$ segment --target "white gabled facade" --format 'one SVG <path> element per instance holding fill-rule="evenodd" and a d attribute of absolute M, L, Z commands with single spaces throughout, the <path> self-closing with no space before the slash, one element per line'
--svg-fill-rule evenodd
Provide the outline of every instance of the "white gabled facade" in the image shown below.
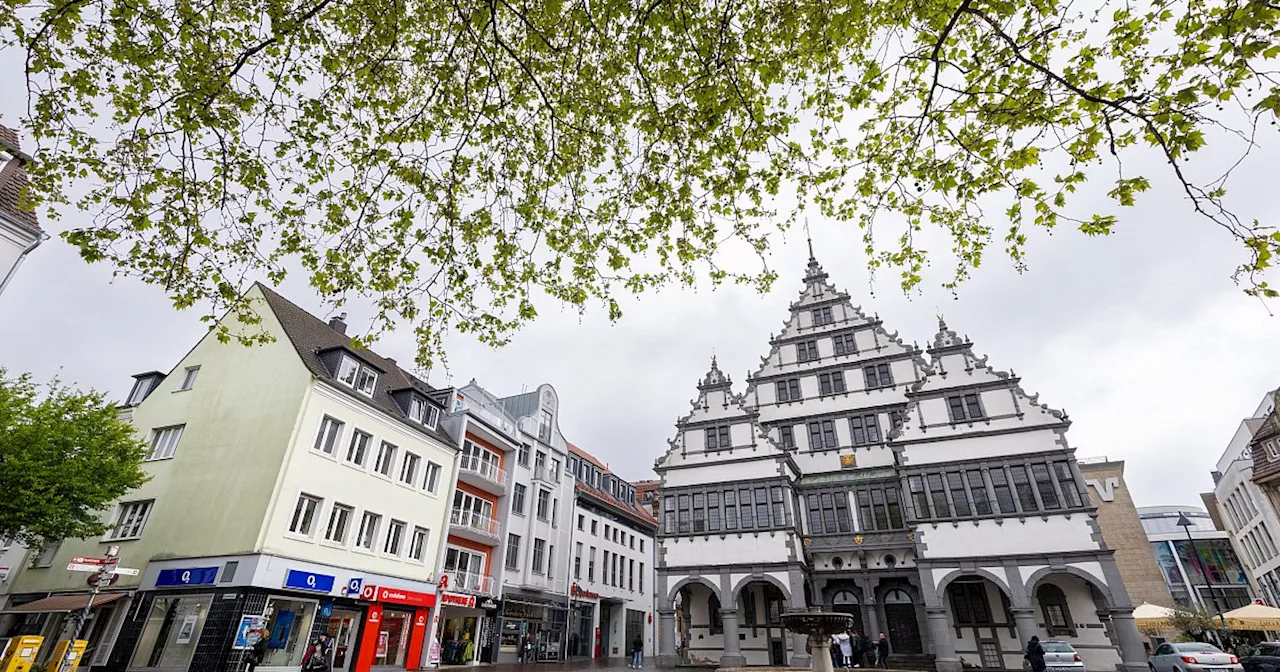
<path fill-rule="evenodd" d="M 68 626 L 66 600 L 87 600 L 85 576 L 67 567 L 72 556 L 99 557 L 111 546 L 118 546 L 121 566 L 138 570 L 137 575 L 122 575 L 91 612 L 89 663 L 106 671 L 165 668 L 215 672 L 244 669 L 244 651 L 230 646 L 243 615 L 260 615 L 275 634 L 264 666 L 298 670 L 311 640 L 322 633 L 335 637 L 333 672 L 367 672 L 373 667 L 417 670 L 425 660 L 428 625 L 436 608 L 436 585 L 447 526 L 447 503 L 455 484 L 458 441 L 439 427 L 442 409 L 427 384 L 377 354 L 353 345 L 340 318 L 326 324 L 267 288 L 255 284 L 246 297 L 261 320 L 253 327 L 223 318 L 231 334 L 261 328 L 272 341 L 251 348 L 207 334 L 167 373 L 140 374 L 126 403 L 131 421 L 152 449 L 142 467 L 151 479 L 122 499 L 106 516 L 113 527 L 103 538 L 63 541 L 17 576 L 10 606 L 26 620 L 20 627 L 47 635 L 48 650 Z"/>
<path fill-rule="evenodd" d="M 777 615 L 784 610 L 817 607 L 849 613 L 862 633 L 886 633 L 896 660 L 932 661 L 943 672 L 970 667 L 1018 669 L 1024 642 L 1031 636 L 1064 638 L 1076 645 L 1090 670 L 1141 670 L 1145 654 L 1115 562 L 1103 543 L 1065 434 L 1068 419 L 1022 391 L 1016 376 L 993 369 L 943 323 L 928 350 L 910 346 L 852 304 L 811 257 L 800 296 L 741 397 L 715 364 L 700 384 L 693 411 L 677 423 L 677 436 L 655 466 L 661 478 L 658 579 L 660 662 L 808 666 L 803 640 L 781 630 Z"/>

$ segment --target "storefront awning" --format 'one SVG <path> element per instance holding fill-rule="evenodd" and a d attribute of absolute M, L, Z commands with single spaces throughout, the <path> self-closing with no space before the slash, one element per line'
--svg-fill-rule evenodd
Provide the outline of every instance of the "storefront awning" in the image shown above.
<path fill-rule="evenodd" d="M 69 595 L 56 595 L 40 599 L 32 602 L 6 609 L 3 613 L 13 614 L 24 613 L 48 613 L 71 612 L 84 609 L 89 603 L 90 599 L 94 600 L 91 606 L 95 607 L 110 603 L 127 596 L 125 593 L 104 593 L 95 597 L 89 594 Z"/>

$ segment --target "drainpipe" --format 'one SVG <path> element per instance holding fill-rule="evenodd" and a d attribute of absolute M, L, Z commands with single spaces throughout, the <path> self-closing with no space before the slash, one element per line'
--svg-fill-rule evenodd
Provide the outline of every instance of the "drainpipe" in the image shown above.
<path fill-rule="evenodd" d="M 0 295 L 2 295 L 4 290 L 21 265 L 26 256 L 50 237 L 46 233 L 40 232 L 35 240 L 29 245 L 19 254 L 18 258 L 0 283 Z"/>

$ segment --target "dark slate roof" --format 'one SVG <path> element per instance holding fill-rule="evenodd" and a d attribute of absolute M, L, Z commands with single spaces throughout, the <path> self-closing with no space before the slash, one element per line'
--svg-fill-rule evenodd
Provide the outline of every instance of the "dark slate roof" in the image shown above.
<path fill-rule="evenodd" d="M 535 415 L 538 411 L 540 401 L 539 392 L 536 388 L 534 391 L 502 398 L 498 400 L 509 414 L 513 417 L 518 419 L 522 417 Z"/>
<path fill-rule="evenodd" d="M 350 337 L 334 329 L 326 322 L 316 317 L 261 283 L 255 283 L 262 291 L 267 303 L 279 321 L 302 361 L 314 376 L 329 383 L 332 387 L 365 404 L 370 405 L 400 420 L 406 425 L 431 436 L 449 446 L 457 448 L 455 442 L 438 423 L 435 431 L 409 419 L 392 396 L 392 392 L 412 388 L 438 405 L 432 393 L 437 391 L 427 383 L 399 367 L 395 362 L 367 349 L 354 347 Z M 368 397 L 337 381 L 317 353 L 341 348 L 383 372 L 378 378 L 373 397 Z M 440 409 L 443 418 L 444 409 Z"/>
<path fill-rule="evenodd" d="M 10 220 L 35 232 L 40 232 L 38 220 L 34 212 L 24 209 L 20 205 L 28 184 L 24 163 L 28 159 L 22 154 L 17 132 L 0 124 L 0 146 L 16 156 L 0 167 L 0 213 Z"/>

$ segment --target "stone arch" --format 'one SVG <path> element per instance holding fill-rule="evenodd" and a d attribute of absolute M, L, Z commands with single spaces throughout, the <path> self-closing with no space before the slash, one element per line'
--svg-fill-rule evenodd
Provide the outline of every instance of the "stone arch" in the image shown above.
<path fill-rule="evenodd" d="M 1005 595 L 1012 600 L 1014 593 L 1010 589 L 1006 581 L 988 570 L 980 568 L 969 570 L 957 569 L 950 572 L 939 580 L 934 590 L 940 598 L 945 595 L 947 586 L 957 579 L 967 577 L 979 576 L 991 582 L 1001 589 Z"/>
<path fill-rule="evenodd" d="M 1077 567 L 1071 566 L 1061 566 L 1059 567 L 1042 567 L 1030 575 L 1026 580 L 1025 587 L 1028 596 L 1034 596 L 1039 584 L 1046 579 L 1056 574 L 1064 574 L 1074 576 L 1081 579 L 1097 591 L 1103 598 L 1108 606 L 1117 607 L 1113 595 L 1108 585 L 1102 580 L 1090 573 Z"/>
<path fill-rule="evenodd" d="M 785 600 L 790 601 L 791 597 L 791 593 L 789 587 L 780 580 L 773 576 L 768 574 L 760 574 L 746 576 L 737 582 L 732 591 L 732 603 L 736 604 L 742 589 L 750 583 L 758 581 L 772 584 L 779 589 Z"/>
<path fill-rule="evenodd" d="M 672 586 L 668 592 L 667 598 L 670 603 L 674 604 L 675 599 L 681 589 L 687 586 L 695 584 L 699 584 L 709 589 L 714 596 L 723 604 L 724 601 L 720 589 L 718 585 L 706 577 L 696 576 L 691 576 L 683 578 Z"/>

